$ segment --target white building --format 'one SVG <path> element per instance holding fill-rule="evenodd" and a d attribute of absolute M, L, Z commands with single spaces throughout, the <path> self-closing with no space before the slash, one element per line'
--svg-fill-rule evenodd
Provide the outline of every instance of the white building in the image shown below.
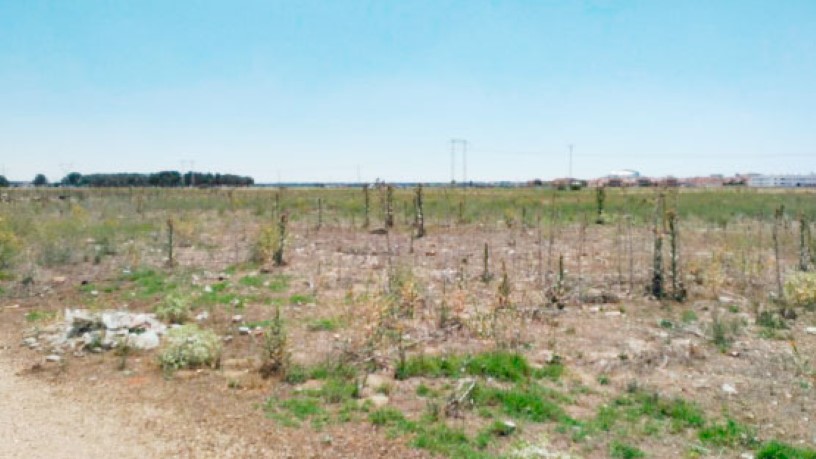
<path fill-rule="evenodd" d="M 606 178 L 617 179 L 636 179 L 640 177 L 640 173 L 637 171 L 629 169 L 624 169 L 620 170 L 611 171 Z"/>
<path fill-rule="evenodd" d="M 816 187 L 816 174 L 812 173 L 808 175 L 761 175 L 749 177 L 747 184 L 751 187 L 766 187 L 789 188 Z"/>

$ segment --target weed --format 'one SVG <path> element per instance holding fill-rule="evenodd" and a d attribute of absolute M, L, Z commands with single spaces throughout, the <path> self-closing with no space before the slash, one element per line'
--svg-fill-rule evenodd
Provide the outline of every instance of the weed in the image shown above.
<path fill-rule="evenodd" d="M 275 314 L 270 324 L 265 328 L 262 355 L 262 363 L 260 371 L 263 378 L 268 378 L 274 375 L 282 375 L 285 379 L 290 360 L 287 336 L 280 313 L 280 307 L 276 307 Z"/>
<path fill-rule="evenodd" d="M 189 318 L 191 310 L 189 298 L 184 296 L 172 294 L 166 297 L 160 304 L 155 307 L 156 316 L 163 321 L 178 324 L 186 322 Z"/>

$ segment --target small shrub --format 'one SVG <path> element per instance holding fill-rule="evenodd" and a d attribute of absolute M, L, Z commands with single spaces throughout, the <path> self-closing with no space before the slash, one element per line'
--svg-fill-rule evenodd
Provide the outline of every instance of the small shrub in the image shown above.
<path fill-rule="evenodd" d="M 260 265 L 264 265 L 272 261 L 279 250 L 281 249 L 280 244 L 281 240 L 278 225 L 272 225 L 263 226 L 252 248 L 251 261 Z"/>
<path fill-rule="evenodd" d="M 191 312 L 191 307 L 189 299 L 186 297 L 178 295 L 168 295 L 155 309 L 156 316 L 163 321 L 178 324 L 182 324 L 188 320 Z"/>
<path fill-rule="evenodd" d="M 215 368 L 220 363 L 221 347 L 221 341 L 215 333 L 209 330 L 204 330 L 193 324 L 189 324 L 176 328 L 170 329 L 165 338 L 165 344 L 159 355 L 159 361 L 162 368 L 166 371 L 173 371 L 184 368 L 193 368 L 207 366 Z"/>
<path fill-rule="evenodd" d="M 816 309 L 816 273 L 812 272 L 796 272 L 788 277 L 785 282 L 784 289 L 786 299 L 791 305 L 806 308 L 810 310 Z"/>
<path fill-rule="evenodd" d="M 264 332 L 264 338 L 262 354 L 262 363 L 260 371 L 263 378 L 268 378 L 274 375 L 282 375 L 285 379 L 289 364 L 290 358 L 288 348 L 288 342 L 286 333 L 280 313 L 280 308 L 277 306 L 275 315 L 266 328 Z"/>

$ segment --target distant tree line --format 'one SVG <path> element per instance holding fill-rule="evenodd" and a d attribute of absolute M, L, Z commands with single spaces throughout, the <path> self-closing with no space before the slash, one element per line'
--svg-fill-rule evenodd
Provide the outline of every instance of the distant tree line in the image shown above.
<path fill-rule="evenodd" d="M 253 185 L 255 180 L 251 177 L 231 174 L 189 172 L 184 174 L 177 171 L 163 171 L 149 174 L 131 173 L 102 173 L 83 175 L 77 172 L 68 173 L 61 181 L 62 186 L 87 187 L 182 187 L 186 186 L 207 187 L 227 186 L 236 187 L 244 187 Z"/>

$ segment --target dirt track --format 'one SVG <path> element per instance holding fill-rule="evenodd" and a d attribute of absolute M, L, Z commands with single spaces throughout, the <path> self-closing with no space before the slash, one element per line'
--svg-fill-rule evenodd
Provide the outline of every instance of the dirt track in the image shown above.
<path fill-rule="evenodd" d="M 173 448 L 159 437 L 137 426 L 119 412 L 106 412 L 101 405 L 96 406 L 73 398 L 68 394 L 62 393 L 43 382 L 17 374 L 19 370 L 8 358 L 8 350 L 3 350 L 0 354 L 0 440 L 0 458 L 43 458 L 110 457 L 131 458 L 164 457 L 172 454 Z"/>

